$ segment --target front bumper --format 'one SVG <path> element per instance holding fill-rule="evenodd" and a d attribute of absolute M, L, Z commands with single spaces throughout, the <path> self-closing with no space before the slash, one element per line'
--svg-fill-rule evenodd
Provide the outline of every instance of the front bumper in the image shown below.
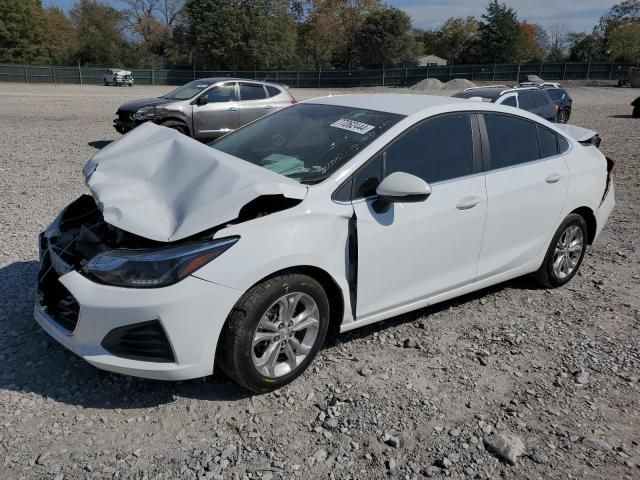
<path fill-rule="evenodd" d="M 155 289 L 131 289 L 96 284 L 74 270 L 59 277 L 59 281 L 73 296 L 80 306 L 76 328 L 71 332 L 62 327 L 50 313 L 36 300 L 34 311 L 35 318 L 45 331 L 64 346 L 98 368 L 114 372 L 158 380 L 183 380 L 210 375 L 213 370 L 216 346 L 223 325 L 233 306 L 243 292 L 190 276 L 173 286 Z M 105 336 L 115 328 L 153 320 L 159 321 L 168 339 L 175 358 L 175 362 L 159 362 L 135 360 L 114 355 L 101 346 Z"/>

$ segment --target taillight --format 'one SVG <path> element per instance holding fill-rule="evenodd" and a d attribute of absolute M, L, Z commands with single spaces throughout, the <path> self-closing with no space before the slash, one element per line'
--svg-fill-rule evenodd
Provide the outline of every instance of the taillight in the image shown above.
<path fill-rule="evenodd" d="M 560 106 L 558 104 L 554 104 L 554 105 L 556 112 L 560 111 Z"/>

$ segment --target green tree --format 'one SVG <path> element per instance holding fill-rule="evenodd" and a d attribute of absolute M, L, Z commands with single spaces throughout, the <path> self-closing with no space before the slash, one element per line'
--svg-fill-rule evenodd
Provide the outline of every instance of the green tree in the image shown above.
<path fill-rule="evenodd" d="M 461 17 L 452 17 L 447 20 L 437 32 L 427 32 L 422 36 L 425 47 L 425 53 L 434 54 L 446 59 L 451 64 L 459 62 L 460 58 L 471 46 L 476 40 L 479 29 L 479 22 L 475 17 L 469 16 L 465 18 Z"/>
<path fill-rule="evenodd" d="M 45 31 L 45 17 L 40 0 L 0 0 L 0 61 L 10 63 L 44 63 L 49 60 L 48 53 L 44 45 Z"/>
<path fill-rule="evenodd" d="M 568 60 L 581 62 L 602 61 L 606 60 L 606 57 L 603 40 L 599 35 L 583 33 L 572 33 L 568 35 L 569 51 Z"/>
<path fill-rule="evenodd" d="M 543 60 L 545 56 L 545 39 L 546 33 L 540 25 L 530 23 L 523 21 L 520 26 L 520 32 L 516 47 L 515 58 L 521 62 L 539 62 Z"/>
<path fill-rule="evenodd" d="M 103 66 L 116 66 L 123 65 L 131 53 L 128 45 L 122 33 L 123 25 L 123 19 L 121 13 L 117 10 L 96 0 L 80 0 L 71 11 L 71 18 L 77 30 L 80 41 L 76 56 L 76 60 L 84 65 Z"/>
<path fill-rule="evenodd" d="M 493 0 L 488 4 L 486 12 L 482 16 L 483 21 L 481 22 L 479 30 L 479 41 L 476 47 L 478 61 L 484 62 L 501 63 L 514 61 L 517 52 L 519 39 L 521 34 L 521 27 L 514 10 L 503 3 L 499 3 L 497 0 Z"/>
<path fill-rule="evenodd" d="M 412 33 L 411 18 L 404 12 L 395 8 L 384 8 L 370 13 L 365 19 L 356 36 L 356 43 L 362 65 L 368 67 L 380 67 L 404 64 L 416 64 L 417 48 L 415 39 Z"/>
<path fill-rule="evenodd" d="M 613 61 L 635 63 L 640 62 L 640 22 L 636 23 L 631 23 L 623 24 L 618 26 L 610 32 L 607 41 L 610 56 Z"/>
<path fill-rule="evenodd" d="M 79 48 L 79 42 L 78 33 L 74 25 L 61 9 L 55 7 L 45 9 L 45 17 L 46 29 L 44 34 L 45 44 L 51 63 L 55 65 L 64 65 L 73 62 Z"/>

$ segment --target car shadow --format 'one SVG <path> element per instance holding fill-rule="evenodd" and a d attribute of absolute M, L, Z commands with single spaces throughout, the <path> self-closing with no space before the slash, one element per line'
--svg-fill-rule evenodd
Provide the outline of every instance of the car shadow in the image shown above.
<path fill-rule="evenodd" d="M 629 114 L 618 114 L 614 115 L 609 115 L 608 118 L 616 118 L 627 119 L 634 118 L 633 115 Z"/>
<path fill-rule="evenodd" d="M 94 141 L 88 142 L 88 145 L 98 150 L 102 149 L 111 143 L 112 143 L 112 140 L 97 140 L 99 141 Z"/>
<path fill-rule="evenodd" d="M 253 394 L 217 373 L 211 377 L 179 382 L 163 382 L 110 373 L 95 368 L 49 337 L 33 319 L 33 304 L 38 266 L 36 261 L 14 262 L 0 269 L 0 361 L 3 365 L 0 375 L 0 389 L 33 394 L 67 404 L 86 408 L 129 409 L 149 407 L 170 403 L 181 397 L 209 401 L 233 401 L 249 397 Z"/>
<path fill-rule="evenodd" d="M 330 337 L 325 347 L 329 349 L 344 343 L 371 336 L 375 333 L 380 332 L 422 319 L 428 320 L 429 316 L 446 310 L 450 308 L 466 304 L 470 302 L 477 301 L 487 296 L 501 291 L 508 287 L 523 290 L 538 290 L 544 288 L 525 276 L 521 277 L 495 285 L 490 286 L 458 297 L 400 315 L 383 320 L 342 334 Z"/>

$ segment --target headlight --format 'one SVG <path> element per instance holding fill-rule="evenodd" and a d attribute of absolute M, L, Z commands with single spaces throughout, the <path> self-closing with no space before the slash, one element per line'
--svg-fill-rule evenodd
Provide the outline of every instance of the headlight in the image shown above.
<path fill-rule="evenodd" d="M 155 115 L 155 107 L 153 106 L 147 106 L 139 109 L 132 115 L 133 119 L 137 120 L 141 120 L 153 118 Z"/>
<path fill-rule="evenodd" d="M 133 250 L 117 250 L 105 252 L 97 255 L 83 268 L 83 272 L 91 279 L 99 283 L 116 286 L 139 288 L 154 288 L 168 286 L 176 283 L 219 256 L 237 242 L 239 237 L 235 236 L 202 243 L 150 250 L 141 251 Z"/>

